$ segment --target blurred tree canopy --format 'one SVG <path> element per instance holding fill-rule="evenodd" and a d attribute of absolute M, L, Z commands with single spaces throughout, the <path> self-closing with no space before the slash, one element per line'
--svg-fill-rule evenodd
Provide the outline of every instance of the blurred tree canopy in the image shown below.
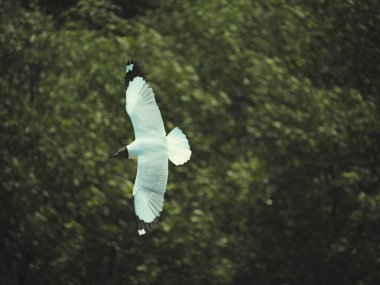
<path fill-rule="evenodd" d="M 358 284 L 380 284 L 380 44 L 380 7 L 376 1 L 276 0 L 201 1 L 39 0 L 1 0 L 0 5 L 0 184 L 0 284 Z M 130 161 L 111 161 L 107 158 L 116 148 L 133 140 L 133 129 L 124 110 L 124 70 L 126 61 L 132 57 L 141 63 L 154 90 L 168 131 L 179 125 L 188 136 L 193 152 L 191 162 L 175 169 L 171 164 L 165 207 L 156 231 L 149 237 L 137 237 L 131 193 L 137 164 Z"/>

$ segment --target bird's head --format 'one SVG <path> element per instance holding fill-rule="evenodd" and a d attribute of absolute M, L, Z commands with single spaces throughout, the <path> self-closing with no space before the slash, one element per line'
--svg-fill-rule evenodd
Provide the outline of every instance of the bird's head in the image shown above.
<path fill-rule="evenodd" d="M 113 154 L 112 153 L 111 158 L 129 158 L 129 155 L 128 150 L 126 146 L 123 147 Z"/>

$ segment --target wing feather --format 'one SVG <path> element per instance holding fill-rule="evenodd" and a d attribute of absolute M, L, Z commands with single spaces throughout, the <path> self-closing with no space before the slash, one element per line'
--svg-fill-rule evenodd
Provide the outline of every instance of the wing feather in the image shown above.
<path fill-rule="evenodd" d="M 152 157 L 152 155 L 143 155 L 138 158 L 137 174 L 133 190 L 135 210 L 136 215 L 143 223 L 152 223 L 159 217 L 163 207 L 168 175 L 168 159 L 167 154 L 163 154 L 163 155 Z"/>
<path fill-rule="evenodd" d="M 155 99 L 153 91 L 147 82 L 141 77 L 135 77 L 129 84 L 126 90 L 126 110 L 130 117 L 132 122 L 136 138 L 149 137 L 157 135 L 166 136 L 163 120 Z"/>

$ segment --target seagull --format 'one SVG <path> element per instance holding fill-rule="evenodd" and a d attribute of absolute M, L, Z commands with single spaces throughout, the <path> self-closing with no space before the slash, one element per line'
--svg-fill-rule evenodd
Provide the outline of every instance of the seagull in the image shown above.
<path fill-rule="evenodd" d="M 126 110 L 131 120 L 134 129 L 135 139 L 132 143 L 119 149 L 110 157 L 115 158 L 137 159 L 137 173 L 133 189 L 134 207 L 137 222 L 138 234 L 142 235 L 151 233 L 158 218 L 163 209 L 164 199 L 164 195 L 166 190 L 168 175 L 168 163 L 169 159 L 175 165 L 182 165 L 190 159 L 191 155 L 190 145 L 185 135 L 180 129 L 176 127 L 166 136 L 163 120 L 152 89 L 149 85 L 142 70 L 136 61 L 131 60 L 127 62 L 125 82 L 126 86 Z"/>

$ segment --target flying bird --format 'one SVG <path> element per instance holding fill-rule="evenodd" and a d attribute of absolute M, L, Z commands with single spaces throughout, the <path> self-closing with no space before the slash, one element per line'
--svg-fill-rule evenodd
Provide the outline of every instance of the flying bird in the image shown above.
<path fill-rule="evenodd" d="M 110 157 L 137 159 L 137 173 L 133 189 L 134 203 L 134 208 L 136 216 L 139 235 L 147 234 L 153 231 L 153 228 L 163 208 L 168 176 L 168 162 L 169 160 L 176 165 L 181 165 L 188 161 L 191 156 L 191 152 L 188 140 L 182 131 L 176 127 L 166 136 L 163 120 L 152 89 L 149 85 L 142 70 L 136 61 L 128 61 L 126 67 L 126 75 L 125 79 L 126 89 L 126 110 L 131 120 L 133 127 L 135 136 L 135 140 L 130 144 L 121 148 Z"/>

